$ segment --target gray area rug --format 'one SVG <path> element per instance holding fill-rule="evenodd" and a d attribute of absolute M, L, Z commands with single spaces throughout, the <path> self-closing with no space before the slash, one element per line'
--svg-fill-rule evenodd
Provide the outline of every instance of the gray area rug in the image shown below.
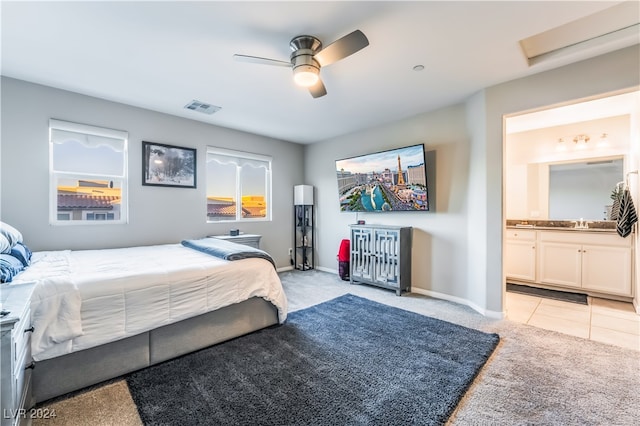
<path fill-rule="evenodd" d="M 391 424 L 438 425 L 445 423 L 497 345 L 499 338 L 497 334 L 487 333 L 389 306 L 348 294 L 290 314 L 285 324 L 260 331 L 129 375 L 126 379 L 142 420 L 146 424 L 281 425 L 346 425 Z"/>

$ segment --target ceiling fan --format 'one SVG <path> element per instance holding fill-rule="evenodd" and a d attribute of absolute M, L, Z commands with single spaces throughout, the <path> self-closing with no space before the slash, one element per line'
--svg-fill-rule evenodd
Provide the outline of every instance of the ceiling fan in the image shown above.
<path fill-rule="evenodd" d="M 370 44 L 367 38 L 360 30 L 356 30 L 323 48 L 320 40 L 314 36 L 302 35 L 294 37 L 290 42 L 290 47 L 292 51 L 289 62 L 266 58 L 238 54 L 234 54 L 234 59 L 239 61 L 293 68 L 294 81 L 300 86 L 307 87 L 312 96 L 316 98 L 326 95 L 327 91 L 319 75 L 321 67 L 326 66 L 352 55 Z"/>

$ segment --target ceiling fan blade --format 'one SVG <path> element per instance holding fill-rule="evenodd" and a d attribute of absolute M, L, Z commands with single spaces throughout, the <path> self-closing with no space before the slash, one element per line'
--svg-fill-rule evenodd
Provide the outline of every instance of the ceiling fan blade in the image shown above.
<path fill-rule="evenodd" d="M 291 62 L 287 62 L 283 61 L 266 58 L 245 55 L 235 54 L 233 56 L 236 61 L 252 63 L 267 65 L 272 65 L 286 67 L 292 67 Z"/>
<path fill-rule="evenodd" d="M 321 79 L 318 79 L 318 82 L 314 85 L 310 87 L 309 86 L 309 91 L 313 98 L 318 98 L 323 96 L 327 94 L 326 88 L 325 87 Z"/>
<path fill-rule="evenodd" d="M 369 42 L 366 36 L 359 30 L 356 30 L 351 33 L 337 40 L 324 48 L 314 55 L 314 59 L 322 66 L 328 65 L 353 54 L 369 45 Z"/>

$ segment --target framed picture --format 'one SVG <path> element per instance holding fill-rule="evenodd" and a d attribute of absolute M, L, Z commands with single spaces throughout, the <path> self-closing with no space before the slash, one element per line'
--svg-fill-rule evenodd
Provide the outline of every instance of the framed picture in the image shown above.
<path fill-rule="evenodd" d="M 143 165 L 142 166 L 143 173 L 142 185 L 173 187 L 192 188 L 196 188 L 196 149 L 142 141 Z"/>

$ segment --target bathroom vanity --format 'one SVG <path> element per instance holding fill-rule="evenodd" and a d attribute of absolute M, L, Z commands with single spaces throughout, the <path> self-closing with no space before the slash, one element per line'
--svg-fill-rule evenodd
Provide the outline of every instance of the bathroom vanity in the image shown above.
<path fill-rule="evenodd" d="M 634 234 L 624 238 L 620 237 L 614 229 L 602 228 L 590 228 L 586 229 L 567 226 L 557 226 L 531 225 L 524 227 L 514 225 L 507 222 L 504 259 L 506 279 L 511 282 L 569 291 L 574 291 L 596 296 L 627 300 L 633 296 L 633 244 Z"/>

